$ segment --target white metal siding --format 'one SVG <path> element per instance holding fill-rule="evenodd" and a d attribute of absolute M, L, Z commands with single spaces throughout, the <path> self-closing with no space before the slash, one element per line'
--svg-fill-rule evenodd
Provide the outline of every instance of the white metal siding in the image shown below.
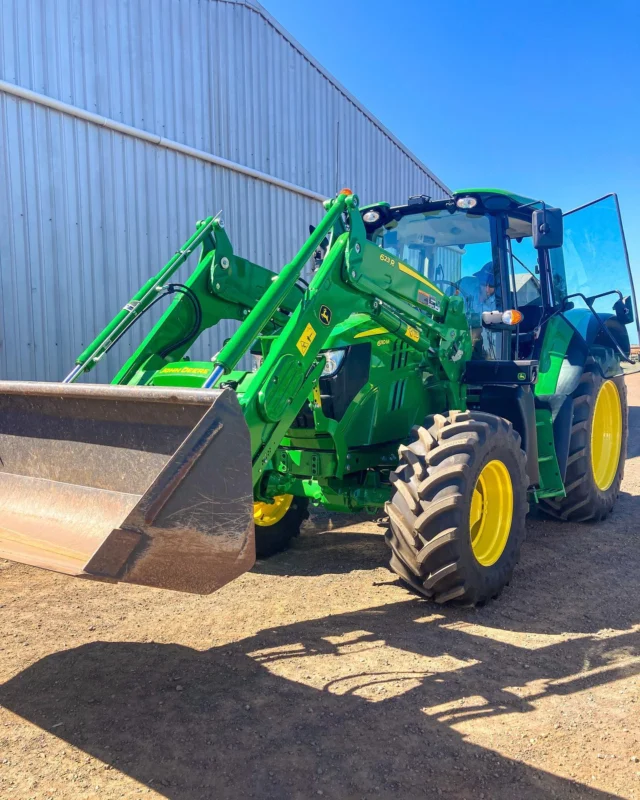
<path fill-rule="evenodd" d="M 13 0 L 0 0 L 0 79 L 123 123 L 247 166 L 329 197 L 336 190 L 336 134 L 339 130 L 339 186 L 348 185 L 357 190 L 363 202 L 385 199 L 397 204 L 416 192 L 442 196 L 445 188 L 273 21 L 261 7 L 248 0 Z M 148 276 L 157 270 L 192 232 L 196 220 L 222 209 L 231 240 L 240 254 L 276 270 L 291 258 L 322 211 L 319 204 L 298 194 L 42 106 L 0 91 L 0 288 L 2 295 L 0 378 L 59 380 L 70 368 L 75 357 Z M 149 325 L 151 318 L 121 342 L 97 377 L 104 380 Z M 210 358 L 233 329 L 225 326 L 203 339 L 200 355 Z"/>

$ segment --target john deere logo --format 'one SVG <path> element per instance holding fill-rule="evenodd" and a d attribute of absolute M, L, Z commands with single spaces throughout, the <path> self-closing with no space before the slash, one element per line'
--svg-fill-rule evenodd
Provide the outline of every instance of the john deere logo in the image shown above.
<path fill-rule="evenodd" d="M 332 313 L 330 309 L 326 305 L 322 305 L 319 312 L 319 318 L 322 324 L 328 326 L 331 321 Z"/>
<path fill-rule="evenodd" d="M 519 372 L 517 376 L 519 381 L 523 381 L 526 380 L 526 373 L 522 372 Z"/>

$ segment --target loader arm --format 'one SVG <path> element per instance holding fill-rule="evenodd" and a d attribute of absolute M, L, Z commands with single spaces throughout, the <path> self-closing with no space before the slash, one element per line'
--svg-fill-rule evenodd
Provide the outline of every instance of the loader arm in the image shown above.
<path fill-rule="evenodd" d="M 462 299 L 447 296 L 423 276 L 368 241 L 355 194 L 343 193 L 325 203 L 326 214 L 291 262 L 278 275 L 235 254 L 221 222 L 211 217 L 198 224 L 196 232 L 161 271 L 148 282 L 80 356 L 72 380 L 91 368 L 153 303 L 171 276 L 201 244 L 199 262 L 168 309 L 114 377 L 113 384 L 143 385 L 150 383 L 156 372 L 168 363 L 180 360 L 200 335 L 223 320 L 237 320 L 243 323 L 214 359 L 215 369 L 204 388 L 224 385 L 223 377 L 239 363 L 260 335 L 278 332 L 278 337 L 241 400 L 252 442 L 253 480 L 256 485 L 272 455 L 317 383 L 325 361 L 319 355 L 336 324 L 354 313 L 368 314 L 374 323 L 403 338 L 412 349 L 435 356 L 441 364 L 452 394 L 450 406 L 462 406 L 461 374 L 471 349 Z M 328 251 L 305 291 L 298 282 L 306 265 L 327 235 L 330 241 Z M 194 326 L 194 306 L 201 312 Z"/>
<path fill-rule="evenodd" d="M 140 289 L 76 360 L 76 366 L 66 382 L 74 382 L 84 373 L 89 372 L 128 330 L 160 299 L 168 294 L 176 297 L 156 324 L 119 370 L 111 382 L 123 385 L 148 383 L 153 373 L 167 363 L 180 360 L 202 333 L 223 320 L 243 320 L 262 295 L 276 278 L 276 273 L 236 255 L 220 220 L 210 217 L 198 223 L 196 231 L 161 270 Z M 289 314 L 295 307 L 301 294 L 300 287 L 294 287 L 290 298 L 285 298 L 266 328 L 276 330 L 285 325 Z M 166 283 L 196 250 L 199 245 L 201 249 L 198 264 L 183 284 Z"/>
<path fill-rule="evenodd" d="M 285 267 L 216 358 L 217 386 L 224 385 L 224 374 L 232 370 L 270 321 L 274 312 L 289 295 L 309 258 L 327 234 L 331 235 L 330 246 L 322 263 L 240 400 L 250 433 L 252 454 L 252 479 L 255 487 L 296 416 L 317 385 L 325 362 L 321 352 L 335 325 L 355 313 L 369 315 L 375 324 L 404 339 L 414 349 L 437 356 L 450 386 L 450 407 L 463 406 L 462 371 L 472 349 L 462 298 L 447 297 L 424 277 L 367 240 L 356 196 L 348 193 L 326 203 L 327 213 L 293 261 Z"/>

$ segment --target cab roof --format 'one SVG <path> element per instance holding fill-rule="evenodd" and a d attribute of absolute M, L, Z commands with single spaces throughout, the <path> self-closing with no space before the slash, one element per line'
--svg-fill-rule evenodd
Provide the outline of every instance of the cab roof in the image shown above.
<path fill-rule="evenodd" d="M 490 208 L 492 205 L 496 208 L 500 207 L 500 202 L 505 203 L 508 201 L 509 205 L 513 204 L 518 205 L 529 205 L 532 207 L 541 207 L 541 202 L 533 198 L 517 194 L 511 191 L 493 188 L 470 188 L 466 189 L 460 189 L 453 192 L 454 200 L 460 197 L 469 196 L 477 197 L 485 207 Z M 491 199 L 494 199 L 492 204 Z"/>

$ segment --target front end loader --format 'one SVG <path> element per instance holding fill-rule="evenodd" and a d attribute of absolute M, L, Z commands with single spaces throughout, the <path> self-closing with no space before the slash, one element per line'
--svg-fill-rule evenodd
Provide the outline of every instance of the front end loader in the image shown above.
<path fill-rule="evenodd" d="M 357 197 L 347 189 L 324 204 L 326 212 L 294 259 L 277 274 L 236 255 L 219 218 L 208 218 L 162 270 L 148 281 L 80 356 L 63 384 L 0 382 L 0 557 L 87 578 L 126 582 L 207 594 L 251 568 L 255 558 L 282 550 L 299 531 L 310 504 L 341 512 L 387 509 L 392 568 L 409 588 L 439 602 L 481 603 L 499 594 L 517 564 L 530 503 L 557 519 L 599 520 L 612 510 L 623 474 L 627 429 L 624 369 L 637 331 L 635 301 L 616 196 L 612 195 L 565 215 L 539 201 L 499 190 L 471 189 L 441 201 L 417 196 L 401 207 L 380 203 L 360 208 Z M 107 386 L 79 382 L 144 313 L 167 295 L 172 303 Z M 226 319 L 240 325 L 210 362 L 190 360 L 189 351 L 202 333 Z M 172 274 L 198 249 L 199 261 L 184 284 L 171 283 Z M 301 275 L 312 258 L 315 265 L 309 283 Z"/>

